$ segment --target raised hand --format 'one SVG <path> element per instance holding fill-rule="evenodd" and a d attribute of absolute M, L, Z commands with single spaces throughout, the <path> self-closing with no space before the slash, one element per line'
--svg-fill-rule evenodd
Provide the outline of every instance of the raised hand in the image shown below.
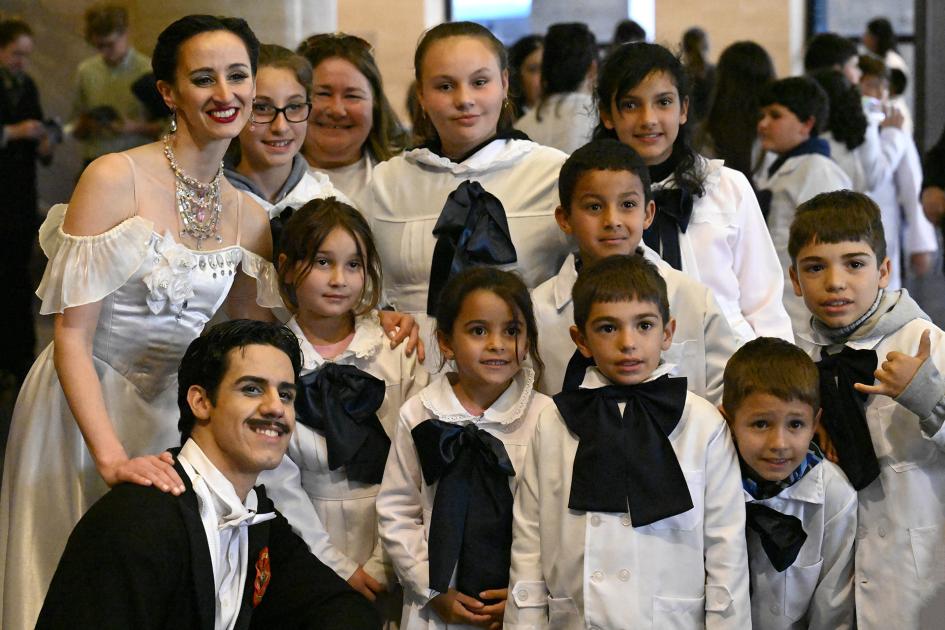
<path fill-rule="evenodd" d="M 931 352 L 930 329 L 926 329 L 921 336 L 918 350 L 915 356 L 911 356 L 905 353 L 894 351 L 887 354 L 886 359 L 874 372 L 877 383 L 873 385 L 857 383 L 854 386 L 857 391 L 868 394 L 883 395 L 895 398 L 901 394 L 926 360 L 930 357 Z"/>

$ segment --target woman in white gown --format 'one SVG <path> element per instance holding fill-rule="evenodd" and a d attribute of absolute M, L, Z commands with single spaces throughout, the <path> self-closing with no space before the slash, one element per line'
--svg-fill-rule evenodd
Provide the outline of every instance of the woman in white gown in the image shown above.
<path fill-rule="evenodd" d="M 184 487 L 162 451 L 179 443 L 176 370 L 184 350 L 224 302 L 230 316 L 269 318 L 268 308 L 282 303 L 275 291 L 268 218 L 259 206 L 225 182 L 220 163 L 230 139 L 238 134 L 250 115 L 259 42 L 242 19 L 189 16 L 172 24 L 159 36 L 152 63 L 164 100 L 175 113 L 176 131 L 160 142 L 99 158 L 82 175 L 68 207 L 55 206 L 40 231 L 40 242 L 49 260 L 39 291 L 43 314 L 55 313 L 55 339 L 36 361 L 20 393 L 13 416 L 0 495 L 0 550 L 1 626 L 7 630 L 32 629 L 68 534 L 87 508 L 116 483 L 134 482 L 177 493 Z"/>

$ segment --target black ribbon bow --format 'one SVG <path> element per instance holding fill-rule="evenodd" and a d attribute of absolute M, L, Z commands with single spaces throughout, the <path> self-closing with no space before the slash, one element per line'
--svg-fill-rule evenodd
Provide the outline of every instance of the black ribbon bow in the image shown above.
<path fill-rule="evenodd" d="M 567 365 L 562 385 L 562 391 L 570 391 L 579 389 L 585 377 L 587 368 L 595 365 L 594 357 L 585 357 L 577 348 L 574 352 Z"/>
<path fill-rule="evenodd" d="M 345 466 L 347 478 L 358 482 L 376 484 L 381 482 L 391 442 L 376 414 L 384 399 L 386 391 L 386 383 L 353 366 L 327 362 L 321 368 L 300 378 L 300 385 L 295 404 L 298 421 L 322 433 L 327 443 L 329 470 Z"/>
<path fill-rule="evenodd" d="M 664 376 L 651 381 L 631 386 L 608 386 L 600 388 L 565 391 L 554 396 L 554 400 L 567 426 L 579 439 L 573 469 L 569 508 L 575 510 L 605 512 L 629 512 L 634 528 L 645 525 L 691 510 L 693 505 L 686 480 L 668 437 L 680 420 L 686 400 L 686 379 Z M 621 417 L 618 402 L 627 402 Z"/>
<path fill-rule="evenodd" d="M 652 224 L 644 231 L 643 240 L 652 249 L 659 253 L 662 258 L 674 268 L 678 270 L 682 270 L 682 264 L 678 233 L 687 231 L 693 209 L 693 196 L 688 190 L 679 188 L 653 190 L 653 197 L 656 204 L 656 212 Z"/>
<path fill-rule="evenodd" d="M 424 478 L 428 485 L 438 482 L 433 506 L 428 543 L 431 588 L 442 593 L 446 593 L 455 567 L 457 575 L 456 590 L 476 597 L 482 590 L 503 588 L 508 582 L 512 536 L 512 514 L 513 498 L 508 479 L 516 474 L 502 441 L 473 424 L 459 425 L 429 418 L 411 430 Z"/>
<path fill-rule="evenodd" d="M 746 523 L 747 527 L 757 532 L 766 555 L 776 570 L 781 573 L 794 563 L 807 537 L 800 519 L 792 515 L 787 515 L 777 511 L 766 505 L 749 501 L 746 505 Z"/>
<path fill-rule="evenodd" d="M 820 388 L 823 424 L 839 455 L 839 465 L 855 489 L 860 491 L 879 476 L 879 466 L 867 423 L 864 406 L 867 395 L 854 389 L 854 383 L 873 384 L 877 362 L 875 350 L 856 350 L 845 346 L 841 352 L 831 355 L 824 353 L 817 365 L 820 377 Z"/>
<path fill-rule="evenodd" d="M 427 307 L 427 314 L 435 317 L 440 293 L 451 277 L 469 267 L 479 265 L 499 265 L 517 262 L 517 254 L 511 238 L 505 210 L 500 200 L 489 192 L 485 191 L 479 182 L 467 180 L 449 195 L 432 233 L 438 239 L 435 247 L 431 265 Z"/>

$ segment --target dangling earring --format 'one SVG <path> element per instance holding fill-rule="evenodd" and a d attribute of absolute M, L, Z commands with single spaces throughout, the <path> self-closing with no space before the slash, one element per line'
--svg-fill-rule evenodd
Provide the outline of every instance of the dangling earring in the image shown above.
<path fill-rule="evenodd" d="M 176 109 L 172 111 L 172 115 L 169 127 L 170 133 L 176 133 L 177 129 L 177 113 Z"/>

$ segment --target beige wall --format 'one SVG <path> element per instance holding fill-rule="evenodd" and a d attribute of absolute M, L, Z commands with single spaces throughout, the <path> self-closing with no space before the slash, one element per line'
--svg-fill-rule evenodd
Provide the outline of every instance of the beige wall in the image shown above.
<path fill-rule="evenodd" d="M 788 76 L 799 72 L 804 36 L 804 0 L 715 0 L 708 2 L 701 0 L 656 0 L 656 42 L 677 47 L 685 30 L 693 26 L 699 26 L 709 34 L 710 48 L 710 58 L 714 61 L 725 47 L 738 40 L 753 40 L 766 48 L 773 60 L 778 76 Z"/>
<path fill-rule="evenodd" d="M 338 0 L 338 30 L 362 37 L 373 45 L 376 59 L 384 81 L 385 92 L 393 107 L 404 123 L 409 123 L 405 105 L 407 92 L 413 80 L 413 56 L 417 41 L 424 30 L 445 20 L 444 3 L 440 0 Z"/>

